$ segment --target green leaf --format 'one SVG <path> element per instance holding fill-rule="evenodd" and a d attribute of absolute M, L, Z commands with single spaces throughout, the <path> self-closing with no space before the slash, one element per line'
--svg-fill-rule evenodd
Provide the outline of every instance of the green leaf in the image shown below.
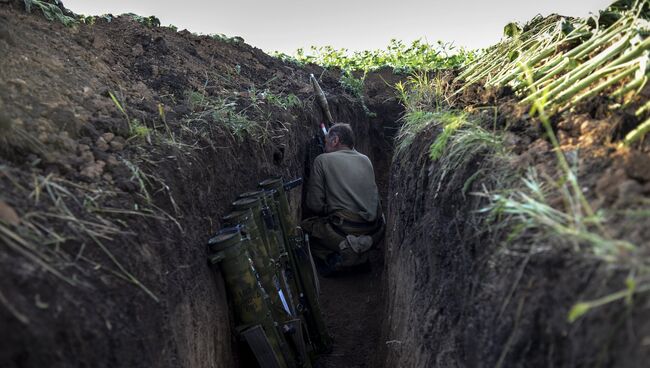
<path fill-rule="evenodd" d="M 586 313 L 591 309 L 591 305 L 589 303 L 583 302 L 579 302 L 574 305 L 571 309 L 568 315 L 568 321 L 571 323 L 575 322 L 575 321 Z"/>
<path fill-rule="evenodd" d="M 520 26 L 515 22 L 507 23 L 504 27 L 504 35 L 508 37 L 515 37 L 521 34 L 522 30 Z"/>

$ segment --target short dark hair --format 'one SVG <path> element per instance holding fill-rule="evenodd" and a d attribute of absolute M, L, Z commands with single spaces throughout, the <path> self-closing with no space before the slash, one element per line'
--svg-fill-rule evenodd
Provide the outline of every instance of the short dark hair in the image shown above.
<path fill-rule="evenodd" d="M 354 148 L 354 134 L 350 124 L 344 123 L 335 123 L 329 130 L 328 135 L 334 135 L 338 137 L 341 144 L 345 145 L 351 148 Z"/>

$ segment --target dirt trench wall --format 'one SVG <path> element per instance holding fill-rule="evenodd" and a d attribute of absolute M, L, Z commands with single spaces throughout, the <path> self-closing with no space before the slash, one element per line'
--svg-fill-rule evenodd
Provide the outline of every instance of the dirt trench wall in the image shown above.
<path fill-rule="evenodd" d="M 650 356 L 650 349 L 642 342 L 650 330 L 646 298 L 639 297 L 630 308 L 618 302 L 595 310 L 573 324 L 567 322 L 568 311 L 577 300 L 593 299 L 622 289 L 629 269 L 618 269 L 584 254 L 577 254 L 552 244 L 531 249 L 525 238 L 506 244 L 506 234 L 490 231 L 489 225 L 477 211 L 488 204 L 481 197 L 465 194 L 461 188 L 485 163 L 481 156 L 471 158 L 441 181 L 436 174 L 440 166 L 428 158 L 429 146 L 435 137 L 436 129 L 429 129 L 417 137 L 412 146 L 393 159 L 390 173 L 386 259 L 387 301 L 386 324 L 382 340 L 386 342 L 385 367 L 591 367 L 595 366 L 632 367 L 645 366 Z M 482 192 L 480 176 L 467 192 Z"/>
<path fill-rule="evenodd" d="M 119 210 L 101 217 L 119 227 L 119 233 L 101 240 L 112 256 L 158 299 L 156 303 L 144 290 L 120 277 L 116 266 L 92 239 L 76 236 L 74 222 L 44 222 L 65 237 L 54 245 L 40 243 L 37 254 L 52 256 L 54 267 L 78 285 L 70 286 L 0 240 L 0 367 L 229 367 L 238 365 L 222 278 L 208 266 L 206 240 L 219 228 L 219 220 L 238 193 L 254 189 L 258 182 L 270 176 L 298 177 L 304 174 L 305 146 L 321 118 L 311 96 L 308 73 L 321 75 L 321 85 L 328 94 L 335 120 L 352 123 L 359 141 L 359 150 L 379 161 L 382 151 L 373 151 L 373 141 L 383 142 L 382 117 L 369 118 L 358 101 L 343 92 L 338 82 L 339 74 L 315 67 L 301 68 L 281 62 L 250 46 L 159 28 L 148 28 L 124 17 L 71 28 L 24 12 L 22 0 L 0 5 L 0 124 L 3 128 L 0 155 L 0 201 L 16 211 L 19 226 L 35 215 L 57 211 L 45 196 L 34 202 L 34 180 L 47 179 L 69 188 L 62 200 L 81 221 L 91 208 Z M 281 97 L 293 92 L 302 102 L 290 108 L 261 103 L 252 117 L 273 133 L 267 140 L 238 139 L 216 125 L 193 126 L 183 119 L 192 112 L 186 94 L 192 91 L 237 102 L 237 109 L 243 109 L 265 89 Z M 155 130 L 151 143 L 143 138 L 130 138 L 124 117 L 107 92 L 115 92 L 129 115 Z M 162 125 L 159 105 L 164 109 L 166 123 L 182 145 L 164 143 L 169 134 Z M 150 180 L 142 183 L 123 161 L 136 162 Z M 7 140 L 9 132 L 21 131 L 32 137 L 27 143 Z M 294 190 L 289 197 L 297 219 L 300 211 L 300 190 Z M 120 145 L 103 145 L 105 133 L 114 134 Z M 152 209 L 149 216 L 127 212 Z M 150 203 L 144 200 L 145 189 L 152 199 Z"/>

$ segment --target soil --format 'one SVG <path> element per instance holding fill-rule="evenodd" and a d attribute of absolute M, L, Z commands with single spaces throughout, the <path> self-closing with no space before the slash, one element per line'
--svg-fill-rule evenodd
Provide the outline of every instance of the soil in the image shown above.
<path fill-rule="evenodd" d="M 234 40 L 219 40 L 163 27 L 149 28 L 127 17 L 99 18 L 95 24 L 69 28 L 46 20 L 37 11 L 26 14 L 22 1 L 0 2 L 0 224 L 26 244 L 8 240 L 9 233 L 2 233 L 0 250 L 0 367 L 239 367 L 239 343 L 233 334 L 222 276 L 208 265 L 206 241 L 220 226 L 220 220 L 238 194 L 255 188 L 259 181 L 281 174 L 286 180 L 304 175 L 306 147 L 322 116 L 313 100 L 309 73 L 318 75 L 336 120 L 351 122 L 358 138 L 358 148 L 383 169 L 391 156 L 382 125 L 386 117 L 366 115 L 360 102 L 340 88 L 338 73 L 315 66 L 300 67 L 272 58 L 260 50 Z M 328 309 L 329 322 L 335 330 L 349 319 L 365 321 L 366 310 L 357 309 L 358 299 L 345 300 L 354 315 L 339 315 L 337 304 L 326 294 L 338 290 L 353 296 L 360 285 L 351 280 L 333 288 L 326 280 L 323 304 L 337 307 Z M 255 122 L 264 128 L 236 135 L 221 120 L 237 119 Z M 370 298 L 380 307 L 379 284 L 364 275 L 361 283 L 372 289 L 357 298 Z M 289 196 L 296 219 L 300 214 L 301 194 L 298 189 Z M 358 345 L 343 337 L 337 340 L 336 352 Z M 290 93 L 300 100 L 299 104 L 288 104 Z M 140 134 L 133 134 L 129 125 L 139 126 Z"/>
<path fill-rule="evenodd" d="M 388 207 L 389 228 L 386 253 L 387 306 L 385 314 L 389 320 L 381 336 L 388 342 L 385 367 L 595 367 L 639 367 L 647 365 L 650 355 L 646 337 L 650 332 L 647 294 L 638 294 L 629 305 L 619 301 L 592 310 L 573 324 L 567 321 L 569 310 L 578 301 L 596 299 L 625 289 L 625 277 L 636 272 L 637 264 L 650 248 L 650 217 L 630 215 L 635 211 L 647 211 L 650 186 L 646 177 L 650 159 L 648 142 L 635 149 L 619 149 L 613 142 L 629 129 L 630 109 L 613 113 L 600 108 L 606 101 L 591 101 L 554 119 L 563 152 L 578 168 L 580 184 L 593 208 L 608 210 L 606 225 L 612 236 L 638 245 L 637 255 L 609 263 L 556 239 L 541 240 L 531 231 L 512 236 L 513 229 L 501 227 L 502 218 L 490 221 L 482 210 L 490 204 L 485 197 L 477 194 L 508 188 L 533 167 L 543 176 L 559 178 L 556 159 L 537 122 L 529 117 L 527 107 L 519 106 L 509 90 L 486 90 L 475 86 L 465 92 L 457 102 L 483 121 L 485 128 L 505 132 L 510 150 L 508 157 L 496 162 L 488 160 L 482 151 L 468 158 L 454 172 L 446 172 L 440 162 L 429 159 L 429 147 L 441 129 L 430 128 L 418 136 L 409 148 L 394 158 L 390 171 Z M 552 197 L 548 201 L 561 208 L 561 199 Z M 647 101 L 647 92 L 636 104 Z M 499 110 L 494 120 L 494 107 Z"/>
<path fill-rule="evenodd" d="M 315 366 L 317 368 L 356 368 L 381 366 L 379 350 L 383 308 L 384 304 L 381 291 L 383 271 L 383 250 L 380 248 L 371 255 L 372 271 L 365 273 L 353 273 L 327 278 L 320 278 L 322 294 L 321 301 L 323 311 L 328 329 L 333 338 L 333 348 L 332 352 L 319 357 Z"/>

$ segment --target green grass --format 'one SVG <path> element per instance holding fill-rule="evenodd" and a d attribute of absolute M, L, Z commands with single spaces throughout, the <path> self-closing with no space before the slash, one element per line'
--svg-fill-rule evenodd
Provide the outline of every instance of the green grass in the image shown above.
<path fill-rule="evenodd" d="M 438 118 L 438 114 L 426 111 L 413 111 L 405 114 L 401 119 L 403 123 L 396 137 L 395 151 L 393 157 L 396 158 L 402 155 L 411 145 L 419 133 L 425 130 L 429 126 L 435 123 L 436 119 Z"/>
<path fill-rule="evenodd" d="M 428 73 L 420 72 L 411 75 L 403 82 L 399 82 L 394 86 L 398 99 L 404 108 L 405 112 L 401 119 L 403 123 L 396 137 L 395 152 L 394 157 L 400 156 L 412 143 L 417 136 L 429 127 L 442 126 L 443 134 L 433 150 L 443 149 L 446 144 L 446 140 L 455 128 L 466 118 L 466 114 L 453 110 L 453 101 L 448 98 L 451 88 L 444 76 L 438 74 L 432 77 Z M 446 126 L 447 132 L 443 132 Z"/>
<path fill-rule="evenodd" d="M 531 170 L 528 175 L 523 181 L 523 188 L 518 188 L 494 192 L 490 195 L 491 205 L 483 210 L 492 213 L 495 218 L 501 218 L 502 223 L 512 222 L 515 228 L 527 230 L 529 234 L 534 234 L 535 242 L 542 243 L 570 244 L 576 252 L 587 251 L 608 261 L 616 261 L 622 253 L 632 251 L 636 249 L 635 245 L 623 240 L 612 239 L 603 229 L 604 217 L 602 213 L 588 215 L 582 211 L 580 201 L 570 189 L 569 183 L 563 182 L 550 182 L 541 180 L 535 171 Z M 550 196 L 560 194 L 567 208 L 563 209 L 557 209 L 550 205 Z"/>
<path fill-rule="evenodd" d="M 297 107 L 302 106 L 302 102 L 295 94 L 291 93 L 287 94 L 279 93 L 274 93 L 267 88 L 258 94 L 253 91 L 248 91 L 251 92 L 251 96 L 257 96 L 255 97 L 251 97 L 251 101 L 254 105 L 259 102 L 263 102 L 275 107 L 279 108 L 283 110 L 288 110 Z"/>
<path fill-rule="evenodd" d="M 438 160 L 443 154 L 451 137 L 463 126 L 467 124 L 467 114 L 463 113 L 448 113 L 439 115 L 438 120 L 443 127 L 442 132 L 437 135 L 436 138 L 430 147 L 429 156 L 432 161 Z"/>
<path fill-rule="evenodd" d="M 259 106 L 260 99 L 257 93 L 250 93 L 250 104 L 244 108 L 240 108 L 235 100 L 227 97 L 212 96 L 196 91 L 189 91 L 186 95 L 188 105 L 192 111 L 185 119 L 186 124 L 199 123 L 207 124 L 210 126 L 215 126 L 228 134 L 237 142 L 241 142 L 248 137 L 254 141 L 264 141 L 269 138 L 271 132 L 264 126 L 255 120 L 248 117 L 247 110 L 262 110 Z M 272 101 L 280 106 L 285 107 L 298 103 L 296 99 L 287 97 L 286 101 L 276 96 Z"/>

